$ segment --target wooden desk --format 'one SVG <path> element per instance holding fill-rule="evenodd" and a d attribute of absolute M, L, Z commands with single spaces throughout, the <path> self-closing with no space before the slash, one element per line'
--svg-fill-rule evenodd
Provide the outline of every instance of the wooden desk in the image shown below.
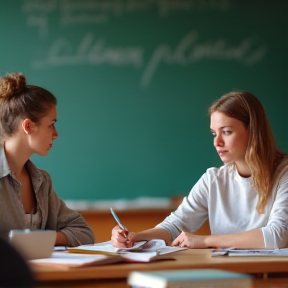
<path fill-rule="evenodd" d="M 73 281 L 59 282 L 55 282 L 47 284 L 40 284 L 39 288 L 52 288 L 50 287 L 57 288 L 112 288 L 131 288 L 131 287 L 127 285 L 126 280 L 122 279 L 117 280 L 113 279 L 112 280 L 106 279 L 108 280 L 91 280 L 81 281 L 81 283 Z M 254 279 L 253 282 L 253 288 L 287 288 L 288 286 L 288 279 L 286 278 L 275 278 L 271 279 Z"/>
<path fill-rule="evenodd" d="M 127 210 L 115 210 L 120 219 L 122 223 L 132 231 L 137 232 L 155 227 L 158 224 L 164 220 L 175 208 L 171 207 L 172 208 L 158 209 L 141 209 L 135 210 L 131 209 Z M 102 211 L 92 210 L 86 211 L 79 211 L 83 216 L 92 229 L 94 233 L 96 238 L 96 242 L 103 242 L 111 239 L 111 232 L 112 228 L 116 225 L 115 221 L 109 210 Z M 210 229 L 208 221 L 199 229 L 194 234 L 203 235 L 210 235 Z"/>
<path fill-rule="evenodd" d="M 126 278 L 130 271 L 147 271 L 185 269 L 212 268 L 225 269 L 223 270 L 254 274 L 263 273 L 275 273 L 284 272 L 288 274 L 288 260 L 284 257 L 210 257 L 210 250 L 203 249 L 197 250 L 190 249 L 173 253 L 175 260 L 166 260 L 143 264 L 137 263 L 120 263 L 112 265 L 98 266 L 86 268 L 75 268 L 69 269 L 34 266 L 32 267 L 36 278 L 43 288 L 46 285 L 58 287 L 78 287 L 81 283 L 81 287 L 92 287 L 97 288 L 112 287 L 116 288 L 127 287 L 126 282 Z M 282 278 L 282 282 L 288 283 L 288 280 Z M 264 283 L 262 278 L 260 282 Z M 288 287 L 288 285 L 283 287 Z"/>

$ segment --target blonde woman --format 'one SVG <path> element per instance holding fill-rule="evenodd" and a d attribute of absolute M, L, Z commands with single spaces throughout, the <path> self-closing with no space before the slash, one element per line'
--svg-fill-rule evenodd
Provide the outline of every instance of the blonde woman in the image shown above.
<path fill-rule="evenodd" d="M 278 149 L 264 110 L 259 100 L 249 92 L 241 91 L 235 91 L 224 95 L 209 108 L 210 120 L 210 128 L 214 138 L 213 143 L 219 156 L 225 165 L 218 168 L 209 168 L 194 186 L 188 196 L 184 198 L 177 210 L 173 212 L 161 223 L 154 228 L 137 233 L 122 231 L 119 226 L 113 227 L 111 240 L 115 247 L 130 247 L 136 241 L 157 238 L 164 239 L 168 245 L 192 248 L 226 247 L 247 248 L 282 248 L 288 246 L 288 157 Z M 205 236 L 193 235 L 193 233 L 209 218 L 211 235 Z"/>

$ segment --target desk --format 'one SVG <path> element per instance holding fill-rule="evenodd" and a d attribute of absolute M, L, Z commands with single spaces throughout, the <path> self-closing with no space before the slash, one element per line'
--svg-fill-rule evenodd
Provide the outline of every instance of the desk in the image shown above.
<path fill-rule="evenodd" d="M 74 281 L 62 283 L 58 282 L 53 282 L 53 284 L 45 284 L 38 287 L 41 288 L 52 288 L 50 287 L 57 288 L 111 288 L 132 288 L 126 284 L 126 280 L 122 279 L 118 280 L 108 280 L 104 281 L 100 280 L 97 281 L 93 280 L 81 281 L 81 284 L 78 283 Z M 288 279 L 280 278 L 277 278 L 273 279 L 255 279 L 253 282 L 253 288 L 287 288 L 288 286 Z"/>
<path fill-rule="evenodd" d="M 185 269 L 212 268 L 225 269 L 223 270 L 254 274 L 263 273 L 273 273 L 286 272 L 288 276 L 288 262 L 286 257 L 211 257 L 209 249 L 191 249 L 172 253 L 176 260 L 168 260 L 142 264 L 138 263 L 121 263 L 96 267 L 83 268 L 63 269 L 63 268 L 32 266 L 36 279 L 41 285 L 41 287 L 49 286 L 68 287 L 82 287 L 87 287 L 102 288 L 107 287 L 122 288 L 127 287 L 126 282 L 126 278 L 130 271 L 149 271 L 162 270 Z M 277 286 L 283 288 L 288 286 L 288 279 L 280 279 L 281 283 L 285 282 L 285 286 Z M 268 279 L 265 283 L 268 283 L 276 280 Z M 257 281 L 264 285 L 264 280 Z M 258 288 L 263 286 L 254 286 Z M 271 288 L 272 286 L 266 286 Z"/>

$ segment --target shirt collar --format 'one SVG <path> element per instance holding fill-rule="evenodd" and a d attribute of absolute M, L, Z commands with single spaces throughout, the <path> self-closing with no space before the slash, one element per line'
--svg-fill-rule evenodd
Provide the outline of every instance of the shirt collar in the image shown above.
<path fill-rule="evenodd" d="M 3 145 L 0 145 L 0 178 L 2 178 L 8 175 L 11 171 L 6 157 Z"/>
<path fill-rule="evenodd" d="M 0 145 L 0 178 L 2 178 L 10 174 L 11 173 L 11 169 L 10 168 L 6 157 L 5 152 L 3 145 Z M 29 172 L 31 179 L 37 179 L 40 181 L 42 181 L 42 175 L 35 165 L 28 159 L 28 160 L 26 163 L 27 166 L 26 166 Z"/>

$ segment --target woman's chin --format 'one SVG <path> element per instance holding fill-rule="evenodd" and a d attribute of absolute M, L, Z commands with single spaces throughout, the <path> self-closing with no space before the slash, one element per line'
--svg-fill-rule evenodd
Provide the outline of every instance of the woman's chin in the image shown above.
<path fill-rule="evenodd" d="M 221 157 L 221 161 L 225 164 L 231 164 L 234 162 L 230 159 L 227 159 L 226 157 L 226 160 L 224 156 L 222 159 Z"/>

